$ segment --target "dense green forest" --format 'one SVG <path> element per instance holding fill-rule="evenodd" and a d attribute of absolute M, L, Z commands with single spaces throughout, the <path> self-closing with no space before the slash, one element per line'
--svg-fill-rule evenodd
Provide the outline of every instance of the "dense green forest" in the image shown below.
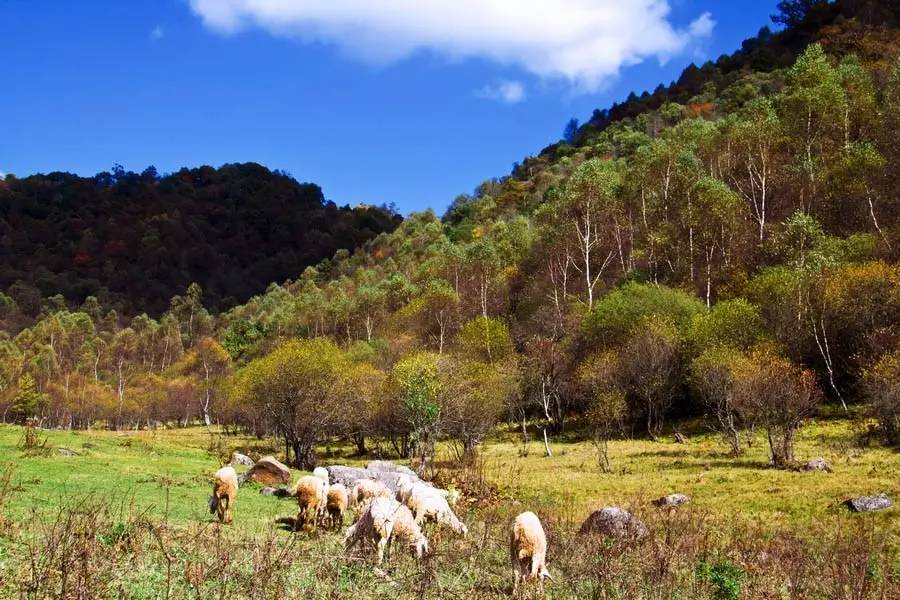
<path fill-rule="evenodd" d="M 373 207 L 342 208 L 325 199 L 319 186 L 299 183 L 286 174 L 251 163 L 186 169 L 161 177 L 152 166 L 138 174 L 116 166 L 112 171 L 87 178 L 61 172 L 0 180 L 0 287 L 27 318 L 39 314 L 42 297 L 61 295 L 67 305 L 76 306 L 91 296 L 129 316 L 145 311 L 158 316 L 168 307 L 170 298 L 195 281 L 204 287 L 206 304 L 213 309 L 229 308 L 264 290 L 272 281 L 281 282 L 343 248 L 352 249 L 382 232 L 392 230 L 400 220 L 392 211 Z"/>
<path fill-rule="evenodd" d="M 313 464 L 315 445 L 328 436 L 352 437 L 361 453 L 371 435 L 392 441 L 398 451 L 426 461 L 438 439 L 451 439 L 467 454 L 501 421 L 517 424 L 526 438 L 537 424 L 548 443 L 567 427 L 595 440 L 600 450 L 612 435 L 664 435 L 677 417 L 704 416 L 734 453 L 742 452 L 745 431 L 765 431 L 773 464 L 791 464 L 793 438 L 802 421 L 828 406 L 860 416 L 872 438 L 896 443 L 900 434 L 900 144 L 900 38 L 896 8 L 888 3 L 793 1 L 780 4 L 779 33 L 764 30 L 734 55 L 687 71 L 677 83 L 594 115 L 583 128 L 570 123 L 565 140 L 520 163 L 509 177 L 485 181 L 473 194 L 458 197 L 442 219 L 431 212 L 413 214 L 392 231 L 392 217 L 381 212 L 354 213 L 323 205 L 317 190 L 298 188 L 293 203 L 305 198 L 322 215 L 345 215 L 349 228 L 332 239 L 367 241 L 354 252 L 343 251 L 304 270 L 308 248 L 332 252 L 310 238 L 286 250 L 292 227 L 271 228 L 268 187 L 245 189 L 241 197 L 258 210 L 241 211 L 216 231 L 243 231 L 251 224 L 265 246 L 253 249 L 272 262 L 248 263 L 240 278 L 284 282 L 218 315 L 207 311 L 227 294 L 241 296 L 216 278 L 231 276 L 187 238 L 179 244 L 210 279 L 173 298 L 159 319 L 111 312 L 109 304 L 89 296 L 77 311 L 46 299 L 32 324 L 0 341 L 5 418 L 41 417 L 47 425 L 121 427 L 187 423 L 199 418 L 283 438 L 290 458 L 298 465 Z M 157 256 L 138 228 L 127 254 L 134 294 L 152 294 L 153 279 L 139 273 Z M 75 260 L 77 247 L 58 248 L 51 232 L 11 224 L 4 241 L 27 228 L 29 238 L 45 247 L 38 257 Z M 149 185 L 167 199 L 166 186 L 204 189 L 189 180 L 205 170 L 181 172 Z M 41 272 L 14 243 L 16 268 Z M 44 180 L 6 182 L 17 195 Z M 39 290 L 74 289 L 81 277 Z M 90 262 L 86 282 L 106 269 Z M 124 214 L 104 206 L 106 220 Z M 125 181 L 105 188 L 129 190 Z M 268 184 L 289 183 L 275 174 Z M 20 301 L 10 290 L 7 306 Z"/>

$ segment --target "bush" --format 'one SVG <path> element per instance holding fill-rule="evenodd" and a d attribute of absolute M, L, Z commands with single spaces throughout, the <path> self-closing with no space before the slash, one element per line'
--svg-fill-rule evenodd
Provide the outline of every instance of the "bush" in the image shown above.
<path fill-rule="evenodd" d="M 863 382 L 865 393 L 869 402 L 869 409 L 871 416 L 878 420 L 881 429 L 888 443 L 893 444 L 900 443 L 900 349 L 884 356 L 872 367 L 866 370 L 863 377 Z"/>

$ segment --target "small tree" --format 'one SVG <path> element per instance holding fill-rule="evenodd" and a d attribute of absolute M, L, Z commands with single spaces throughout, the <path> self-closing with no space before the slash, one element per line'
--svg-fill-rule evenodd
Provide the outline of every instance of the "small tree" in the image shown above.
<path fill-rule="evenodd" d="M 736 363 L 741 357 L 738 351 L 725 347 L 714 347 L 706 350 L 692 362 L 690 372 L 691 383 L 703 399 L 707 412 L 715 418 L 715 425 L 734 455 L 739 455 L 742 451 L 738 426 L 738 417 L 734 400 L 734 379 L 733 370 Z"/>
<path fill-rule="evenodd" d="M 630 392 L 643 404 L 647 425 L 647 430 L 652 439 L 656 439 L 662 432 L 666 414 L 672 403 L 679 367 L 679 344 L 677 331 L 673 322 L 669 319 L 653 315 L 641 320 L 623 347 L 621 358 L 621 370 Z"/>
<path fill-rule="evenodd" d="M 747 413 L 766 430 L 772 462 L 776 467 L 784 467 L 794 462 L 794 438 L 803 420 L 812 415 L 821 398 L 821 393 L 816 384 L 813 372 L 798 367 L 786 359 L 764 350 L 755 352 L 745 361 L 740 361 L 734 370 L 734 401 L 739 411 Z"/>
<path fill-rule="evenodd" d="M 616 431 L 621 430 L 627 407 L 625 397 L 619 385 L 617 375 L 619 371 L 619 357 L 612 351 L 596 353 L 588 357 L 578 369 L 578 377 L 584 389 L 585 395 L 588 399 L 588 408 L 585 415 L 587 424 L 591 434 L 592 441 L 598 453 L 598 463 L 602 472 L 607 473 L 611 470 L 608 452 L 608 441 Z"/>
<path fill-rule="evenodd" d="M 889 444 L 900 444 L 900 349 L 884 356 L 873 366 L 865 371 L 863 378 L 864 389 L 869 402 L 870 414 L 877 419 L 886 439 Z"/>
<path fill-rule="evenodd" d="M 391 377 L 391 388 L 403 407 L 403 413 L 411 430 L 412 442 L 411 449 L 417 461 L 417 470 L 420 476 L 424 475 L 428 457 L 433 455 L 435 441 L 439 432 L 442 413 L 438 398 L 441 391 L 441 383 L 439 377 L 439 355 L 431 353 L 421 352 L 406 357 L 393 366 Z"/>
<path fill-rule="evenodd" d="M 46 400 L 44 395 L 37 389 L 35 381 L 31 375 L 26 373 L 19 378 L 17 386 L 18 390 L 13 400 L 12 411 L 15 416 L 19 421 L 23 422 L 30 418 L 38 416 L 44 407 Z"/>
<path fill-rule="evenodd" d="M 328 339 L 319 338 L 312 340 L 291 340 L 264 357 L 253 361 L 238 372 L 232 391 L 239 401 L 250 405 L 263 423 L 285 440 L 287 460 L 299 468 L 310 469 L 316 466 L 315 445 L 336 431 L 346 409 L 341 400 L 341 390 L 351 365 L 346 353 Z"/>

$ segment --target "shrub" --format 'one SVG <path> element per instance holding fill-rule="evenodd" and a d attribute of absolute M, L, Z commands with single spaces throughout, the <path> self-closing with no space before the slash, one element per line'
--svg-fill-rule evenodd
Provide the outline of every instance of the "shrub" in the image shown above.
<path fill-rule="evenodd" d="M 864 389 L 869 402 L 870 413 L 879 423 L 881 429 L 888 443 L 893 444 L 900 443 L 900 349 L 884 356 L 873 366 L 865 371 L 863 378 Z"/>

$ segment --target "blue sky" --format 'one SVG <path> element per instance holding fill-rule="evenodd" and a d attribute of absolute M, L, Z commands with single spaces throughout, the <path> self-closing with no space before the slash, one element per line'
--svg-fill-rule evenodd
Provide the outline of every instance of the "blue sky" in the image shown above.
<path fill-rule="evenodd" d="M 776 1 L 642 0 L 261 0 L 44 0 L 0 0 L 0 123 L 0 172 L 19 175 L 60 170 L 90 175 L 119 163 L 136 172 L 151 164 L 164 173 L 182 167 L 251 160 L 321 185 L 327 197 L 340 203 L 395 203 L 403 213 L 431 207 L 441 213 L 458 193 L 469 192 L 483 179 L 508 174 L 512 163 L 558 139 L 569 117 L 587 118 L 592 110 L 676 78 L 684 66 L 729 52 L 767 23 Z"/>

